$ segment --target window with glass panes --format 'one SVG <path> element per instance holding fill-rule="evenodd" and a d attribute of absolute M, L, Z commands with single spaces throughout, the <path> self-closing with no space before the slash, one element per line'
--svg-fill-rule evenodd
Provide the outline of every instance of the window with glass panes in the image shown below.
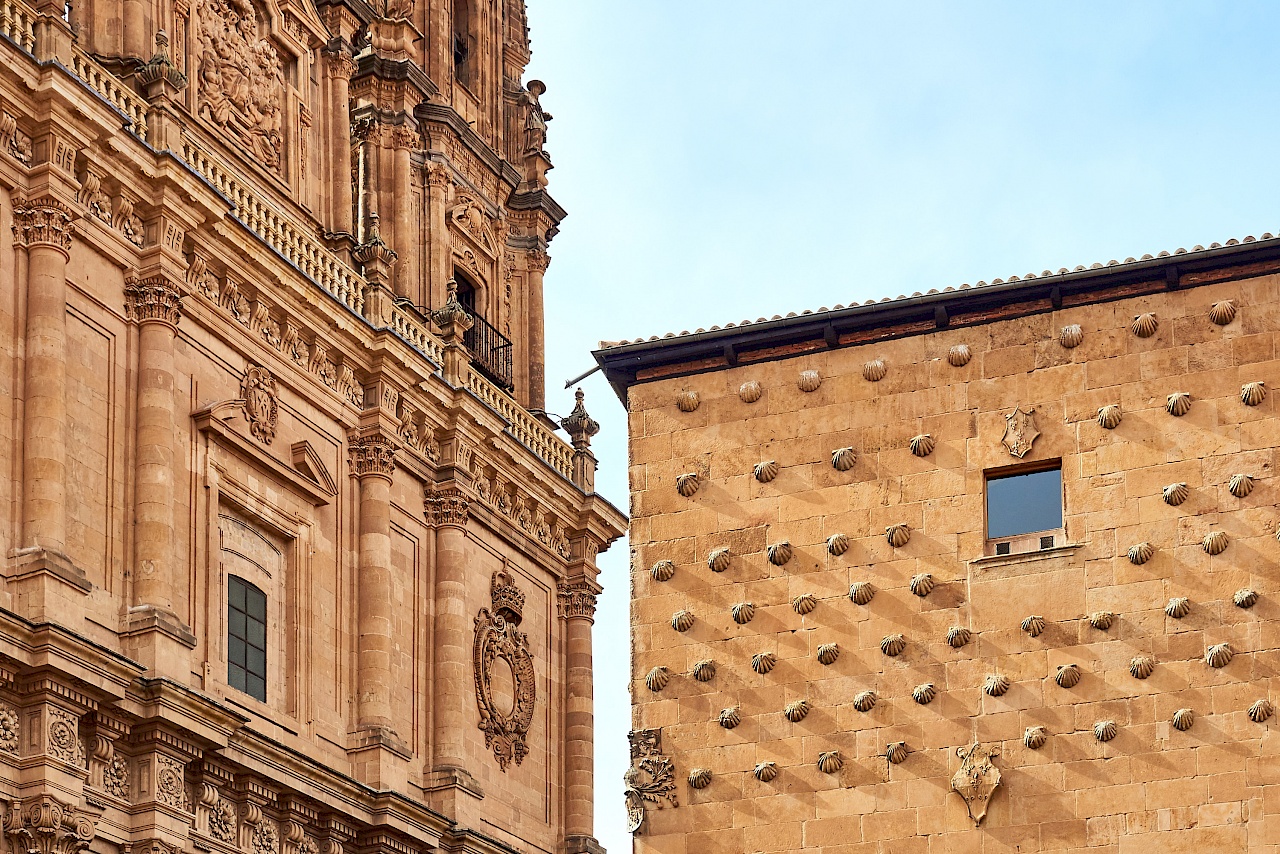
<path fill-rule="evenodd" d="M 261 701 L 266 702 L 266 595 L 255 586 L 235 576 L 229 576 L 228 584 L 228 681 L 231 686 Z"/>

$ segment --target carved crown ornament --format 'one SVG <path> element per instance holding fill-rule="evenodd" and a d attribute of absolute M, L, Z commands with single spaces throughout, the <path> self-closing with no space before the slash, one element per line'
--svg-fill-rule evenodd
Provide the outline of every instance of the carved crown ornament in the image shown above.
<path fill-rule="evenodd" d="M 178 289 L 163 276 L 155 276 L 142 279 L 136 276 L 131 276 L 126 280 L 124 292 L 126 316 L 135 323 L 160 322 L 176 327 L 180 321 L 182 296 Z"/>
<path fill-rule="evenodd" d="M 491 576 L 491 610 L 482 608 L 476 617 L 473 656 L 476 696 L 480 717 L 479 728 L 485 733 L 486 747 L 490 748 L 504 773 L 513 760 L 518 766 L 528 754 L 526 739 L 533 717 L 536 701 L 536 675 L 527 635 L 517 629 L 521 621 L 525 597 L 509 572 L 500 569 Z M 502 710 L 507 704 L 495 697 L 493 686 L 494 669 L 500 660 L 511 674 L 513 696 L 508 711 Z"/>
<path fill-rule="evenodd" d="M 641 832 L 648 807 L 662 808 L 664 801 L 672 807 L 679 807 L 673 761 L 662 753 L 661 728 L 632 731 L 627 735 L 630 745 L 631 765 L 624 774 L 625 799 L 628 818 L 628 830 L 634 834 Z"/>
<path fill-rule="evenodd" d="M 460 190 L 456 196 L 455 203 L 449 211 L 450 221 L 490 258 L 497 258 L 498 246 L 492 223 L 492 218 L 488 215 L 475 197 L 467 192 Z"/>

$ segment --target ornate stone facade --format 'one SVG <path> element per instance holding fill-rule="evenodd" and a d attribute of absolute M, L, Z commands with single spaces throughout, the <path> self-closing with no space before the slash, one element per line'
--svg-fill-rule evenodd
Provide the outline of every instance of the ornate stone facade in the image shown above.
<path fill-rule="evenodd" d="M 632 723 L 640 732 L 661 729 L 661 751 L 647 747 L 625 779 L 637 854 L 697 851 L 1271 851 L 1280 837 L 1280 814 L 1264 797 L 1279 781 L 1272 710 L 1280 695 L 1277 678 L 1280 521 L 1271 474 L 1280 453 L 1280 420 L 1266 391 L 1280 381 L 1280 237 L 1267 236 L 1003 282 L 606 347 L 596 355 L 629 409 L 632 499 Z M 1062 509 L 1034 525 L 997 533 L 986 521 L 1014 510 L 1020 519 L 1032 495 Z M 1051 486 L 1010 500 L 1000 481 L 1019 475 Z M 679 788 L 680 806 L 644 797 L 658 778 Z"/>
<path fill-rule="evenodd" d="M 521 0 L 279 0 L 85 0 L 56 8 L 44 0 L 0 0 L 0 295 L 1 434 L 0 593 L 0 791 L 8 849 L 16 853 L 400 854 L 595 851 L 590 603 L 598 593 L 596 555 L 622 534 L 623 515 L 595 494 L 589 438 L 596 428 L 579 400 L 569 435 L 545 414 L 543 286 L 548 244 L 565 213 L 546 191 L 546 86 L 522 80 L 530 49 Z"/>

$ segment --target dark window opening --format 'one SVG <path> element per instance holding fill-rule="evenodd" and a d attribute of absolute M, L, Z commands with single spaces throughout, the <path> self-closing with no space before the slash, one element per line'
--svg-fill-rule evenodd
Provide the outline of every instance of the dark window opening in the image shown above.
<path fill-rule="evenodd" d="M 464 343 L 472 356 L 472 364 L 491 380 L 507 391 L 513 390 L 513 343 L 476 310 L 477 288 L 463 275 L 455 270 L 454 277 L 457 284 L 457 300 L 472 317 L 473 325 L 464 335 Z"/>
<path fill-rule="evenodd" d="M 266 595 L 255 586 L 236 576 L 229 576 L 228 581 L 228 683 L 234 688 L 262 701 L 266 702 Z"/>
<path fill-rule="evenodd" d="M 464 85 L 474 90 L 475 76 L 475 62 L 471 55 L 473 27 L 470 0 L 453 0 L 452 31 L 452 48 L 455 78 Z"/>
<path fill-rule="evenodd" d="M 1063 504 L 1061 471 L 1060 466 L 1050 469 L 987 478 L 987 538 L 991 540 L 1047 531 L 1054 531 L 1063 528 Z M 1043 537 L 1040 548 L 1052 548 L 1053 537 Z"/>

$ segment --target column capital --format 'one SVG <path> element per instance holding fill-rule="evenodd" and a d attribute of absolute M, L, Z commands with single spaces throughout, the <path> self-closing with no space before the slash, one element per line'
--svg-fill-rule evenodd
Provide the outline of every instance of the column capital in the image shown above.
<path fill-rule="evenodd" d="M 75 232 L 74 220 L 79 217 L 65 204 L 48 195 L 30 199 L 15 198 L 13 205 L 13 231 L 16 241 L 24 247 L 47 246 L 57 249 L 69 257 L 71 242 Z"/>
<path fill-rule="evenodd" d="M 354 73 L 356 69 L 356 63 L 350 51 L 341 39 L 336 39 L 320 51 L 325 60 L 325 70 L 327 75 L 332 78 L 349 79 Z"/>
<path fill-rule="evenodd" d="M 4 831 L 12 850 L 37 854 L 79 854 L 87 849 L 97 832 L 94 820 L 71 805 L 61 801 L 48 794 L 40 794 L 9 804 L 4 819 Z"/>
<path fill-rule="evenodd" d="M 182 295 L 178 288 L 163 275 L 153 276 L 143 279 L 136 276 L 127 277 L 124 290 L 126 315 L 128 319 L 139 324 L 154 322 L 164 323 L 176 329 L 181 317 L 181 303 Z"/>
<path fill-rule="evenodd" d="M 452 526 L 457 527 L 465 527 L 469 517 L 470 499 L 459 490 L 451 489 L 431 490 L 426 493 L 424 505 L 427 522 L 434 527 Z"/>
<path fill-rule="evenodd" d="M 350 471 L 352 475 L 362 479 L 366 477 L 381 477 L 390 481 L 395 470 L 395 458 L 397 443 L 390 437 L 376 428 L 355 430 L 347 434 Z"/>
<path fill-rule="evenodd" d="M 558 586 L 558 595 L 560 616 L 565 619 L 583 618 L 593 623 L 597 602 L 598 591 L 595 587 L 584 581 L 563 581 Z"/>
<path fill-rule="evenodd" d="M 551 261 L 549 254 L 539 248 L 526 253 L 527 264 L 530 270 L 541 273 L 545 273 L 548 268 Z"/>

